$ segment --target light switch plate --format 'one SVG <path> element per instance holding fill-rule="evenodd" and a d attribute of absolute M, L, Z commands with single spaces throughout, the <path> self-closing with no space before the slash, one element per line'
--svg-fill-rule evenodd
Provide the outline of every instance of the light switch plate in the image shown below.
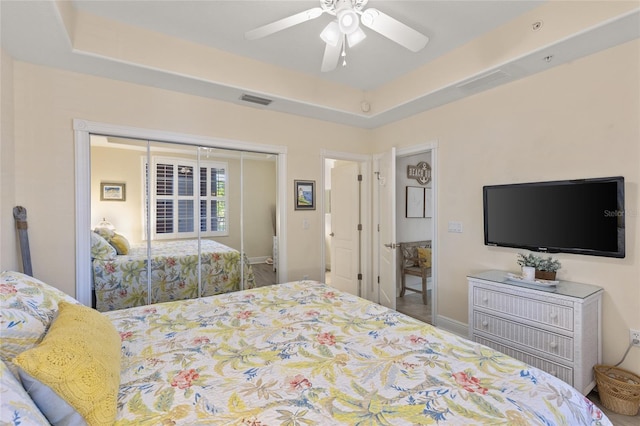
<path fill-rule="evenodd" d="M 453 233 L 462 233 L 463 228 L 461 222 L 453 221 L 449 221 L 448 224 L 448 232 Z"/>

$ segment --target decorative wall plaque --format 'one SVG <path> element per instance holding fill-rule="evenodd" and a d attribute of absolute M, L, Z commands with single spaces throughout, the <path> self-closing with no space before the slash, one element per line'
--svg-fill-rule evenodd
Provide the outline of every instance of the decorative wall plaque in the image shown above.
<path fill-rule="evenodd" d="M 407 179 L 415 179 L 420 185 L 425 185 L 431 181 L 431 168 L 429 164 L 425 162 L 419 162 L 416 166 L 408 165 L 407 168 Z"/>

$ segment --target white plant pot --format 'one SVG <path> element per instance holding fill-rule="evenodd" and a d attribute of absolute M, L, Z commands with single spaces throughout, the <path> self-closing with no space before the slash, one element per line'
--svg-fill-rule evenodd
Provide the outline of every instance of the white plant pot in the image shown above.
<path fill-rule="evenodd" d="M 525 280 L 530 281 L 534 281 L 535 279 L 535 267 L 526 266 L 522 266 L 522 278 Z"/>

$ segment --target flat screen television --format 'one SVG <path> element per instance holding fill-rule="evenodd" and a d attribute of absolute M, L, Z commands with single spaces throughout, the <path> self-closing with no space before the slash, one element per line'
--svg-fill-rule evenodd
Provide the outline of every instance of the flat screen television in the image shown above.
<path fill-rule="evenodd" d="M 558 252 L 621 258 L 625 257 L 624 177 L 599 178 L 483 186 L 484 226 L 484 239 L 485 245 L 528 249 L 532 251 L 554 253 Z"/>

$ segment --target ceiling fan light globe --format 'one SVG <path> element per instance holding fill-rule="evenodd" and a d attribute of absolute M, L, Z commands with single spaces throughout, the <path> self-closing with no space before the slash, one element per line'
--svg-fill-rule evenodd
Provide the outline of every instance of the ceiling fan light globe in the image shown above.
<path fill-rule="evenodd" d="M 371 26 L 375 20 L 378 15 L 377 10 L 368 9 L 363 12 L 361 17 L 362 23 L 366 26 Z"/>
<path fill-rule="evenodd" d="M 360 42 L 366 38 L 366 35 L 364 31 L 360 28 L 357 29 L 357 30 L 350 34 L 346 36 L 349 47 L 353 47 L 360 43 Z"/>
<path fill-rule="evenodd" d="M 359 27 L 359 18 L 356 12 L 352 9 L 342 9 L 337 12 L 338 22 L 340 30 L 345 34 L 350 34 L 356 31 Z"/>
<path fill-rule="evenodd" d="M 326 43 L 332 46 L 337 46 L 342 36 L 339 26 L 337 21 L 331 21 L 323 30 L 320 35 L 320 38 Z"/>

